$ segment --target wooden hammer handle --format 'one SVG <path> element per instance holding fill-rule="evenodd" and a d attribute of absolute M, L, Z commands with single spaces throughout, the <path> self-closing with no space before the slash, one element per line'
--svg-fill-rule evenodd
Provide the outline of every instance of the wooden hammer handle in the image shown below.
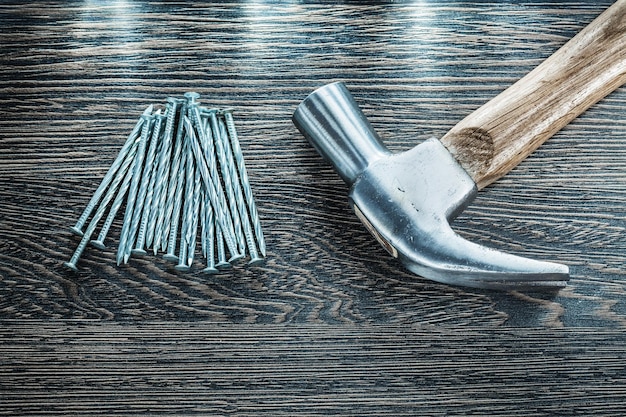
<path fill-rule="evenodd" d="M 520 80 L 461 121 L 440 140 L 475 181 L 480 190 L 507 173 L 549 138 L 592 105 L 626 82 L 626 0 L 619 0 L 549 58 Z"/>

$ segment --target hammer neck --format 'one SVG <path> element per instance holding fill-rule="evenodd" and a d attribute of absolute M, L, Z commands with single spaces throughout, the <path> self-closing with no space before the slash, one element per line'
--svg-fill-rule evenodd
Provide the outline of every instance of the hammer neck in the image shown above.
<path fill-rule="evenodd" d="M 348 185 L 352 185 L 357 178 L 370 164 L 390 154 L 364 115 L 343 83 L 339 82 L 321 87 L 308 96 L 298 107 L 293 116 L 293 122 L 312 145 L 335 169 Z"/>

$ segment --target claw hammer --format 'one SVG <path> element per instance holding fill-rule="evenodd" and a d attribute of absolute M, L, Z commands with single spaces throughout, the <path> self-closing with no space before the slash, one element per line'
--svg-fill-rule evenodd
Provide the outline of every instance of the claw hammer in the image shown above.
<path fill-rule="evenodd" d="M 471 287 L 507 289 L 530 286 L 561 288 L 569 278 L 569 268 L 564 265 L 511 255 L 467 241 L 453 231 L 449 224 L 472 200 L 478 191 L 505 175 L 549 138 L 591 106 L 626 82 L 626 0 L 619 0 L 531 72 L 461 121 L 440 139 L 430 139 L 405 152 L 393 154 L 383 144 L 343 83 L 339 82 L 326 85 L 314 91 L 299 105 L 293 116 L 293 122 L 319 153 L 327 160 L 350 187 L 349 201 L 360 220 L 389 253 L 414 273 L 434 281 Z"/>

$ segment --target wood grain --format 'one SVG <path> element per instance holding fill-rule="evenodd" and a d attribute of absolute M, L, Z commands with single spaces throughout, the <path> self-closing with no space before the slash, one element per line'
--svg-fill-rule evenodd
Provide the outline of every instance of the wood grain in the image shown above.
<path fill-rule="evenodd" d="M 165 322 L 133 325 L 106 324 L 68 325 L 60 324 L 9 326 L 0 328 L 0 393 L 2 400 L 0 415 L 242 415 L 295 415 L 428 416 L 461 415 L 526 416 L 621 415 L 626 406 L 626 376 L 623 371 L 625 354 L 624 338 L 603 330 L 590 334 L 577 330 L 557 331 L 547 334 L 540 330 L 512 330 L 500 332 L 469 330 L 461 333 L 444 328 L 380 326 L 362 327 L 330 326 L 288 326 L 222 325 Z"/>
<path fill-rule="evenodd" d="M 348 207 L 345 186 L 289 121 L 297 104 L 319 85 L 344 80 L 385 143 L 394 151 L 405 150 L 432 136 L 441 137 L 459 121 L 527 73 L 594 19 L 611 2 L 408 2 L 353 4 L 304 4 L 252 1 L 243 3 L 34 1 L 0 3 L 0 338 L 0 415 L 97 414 L 313 415 L 317 414 L 402 415 L 624 415 L 623 329 L 626 325 L 626 90 L 619 89 L 581 115 L 505 177 L 485 189 L 455 223 L 455 230 L 471 240 L 513 253 L 568 264 L 573 274 L 569 287 L 557 293 L 479 291 L 436 284 L 408 273 L 381 249 Z M 76 221 L 144 108 L 194 89 L 208 106 L 232 107 L 267 243 L 268 255 L 265 265 L 253 269 L 240 264 L 230 273 L 206 277 L 199 262 L 190 274 L 177 272 L 159 257 L 132 258 L 128 266 L 115 267 L 115 239 L 107 240 L 110 250 L 87 249 L 74 275 L 62 268 L 79 241 L 67 229 Z M 119 235 L 119 220 L 110 233 Z"/>
<path fill-rule="evenodd" d="M 312 6 L 248 4 L 194 5 L 135 4 L 130 9 L 73 3 L 36 2 L 17 8 L 8 3 L 0 7 L 5 29 L 0 36 L 3 52 L 0 63 L 1 144 L 0 165 L 0 253 L 2 277 L 0 310 L 6 318 L 206 319 L 233 322 L 438 322 L 452 324 L 603 325 L 624 325 L 623 313 L 625 157 L 624 90 L 618 90 L 561 132 L 520 167 L 485 192 L 456 222 L 457 231 L 469 238 L 503 250 L 571 265 L 573 284 L 561 293 L 524 295 L 483 292 L 432 284 L 406 272 L 377 245 L 347 207 L 345 186 L 294 128 L 289 119 L 298 102 L 317 86 L 338 79 L 345 80 L 390 149 L 403 150 L 432 135 L 441 136 L 459 120 L 544 59 L 588 23 L 605 7 L 600 4 L 573 3 L 559 6 L 478 4 L 358 6 Z M 114 267 L 115 240 L 108 251 L 89 249 L 79 262 L 80 273 L 72 276 L 61 268 L 78 242 L 66 230 L 78 217 L 146 104 L 162 105 L 168 95 L 178 96 L 189 89 L 199 91 L 208 105 L 236 107 L 236 120 L 270 252 L 265 266 L 255 269 L 243 267 L 214 278 L 199 274 L 200 265 L 190 274 L 176 273 L 158 258 L 134 259 L 128 267 Z M 119 222 L 113 225 L 112 236 L 119 232 Z"/>
<path fill-rule="evenodd" d="M 619 0 L 562 47 L 528 74 L 465 118 L 444 135 L 441 141 L 475 181 L 479 190 L 492 183 L 507 173 L 553 135 L 594 104 L 626 82 L 626 1 Z"/>

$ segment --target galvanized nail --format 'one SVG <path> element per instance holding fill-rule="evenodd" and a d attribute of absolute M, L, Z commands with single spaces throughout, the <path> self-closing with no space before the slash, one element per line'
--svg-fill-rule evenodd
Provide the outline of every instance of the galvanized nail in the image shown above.
<path fill-rule="evenodd" d="M 189 108 L 197 104 L 197 99 L 201 96 L 196 92 L 187 92 L 183 94 L 185 95 L 184 96 L 187 101 L 188 107 Z"/>
<path fill-rule="evenodd" d="M 194 179 L 194 186 L 193 197 L 192 212 L 191 235 L 188 243 L 187 258 L 187 264 L 191 266 L 193 263 L 195 256 L 195 252 L 197 236 L 198 226 L 199 221 L 198 220 L 200 208 L 200 202 L 202 186 L 201 181 L 201 175 L 198 168 L 195 166 Z"/>
<path fill-rule="evenodd" d="M 117 193 L 117 195 L 110 209 L 106 219 L 96 240 L 91 240 L 90 244 L 95 247 L 101 249 L 106 249 L 104 241 L 113 222 L 119 210 L 122 205 L 128 190 L 133 175 L 132 168 L 126 170 L 124 180 Z"/>
<path fill-rule="evenodd" d="M 201 109 L 197 101 L 199 93 L 187 92 L 184 99 L 169 98 L 165 115 L 152 114 L 152 105 L 145 111 L 77 223 L 72 229 L 78 234 L 99 202 L 96 212 L 71 259 L 63 264 L 76 271 L 76 263 L 113 197 L 114 201 L 98 238 L 90 242 L 95 246 L 104 248 L 104 241 L 115 216 L 126 198 L 126 207 L 117 255 L 117 263 L 127 262 L 130 255 L 145 254 L 144 243 L 156 253 L 160 249 L 167 250 L 163 259 L 177 262 L 176 269 L 188 271 L 194 260 L 198 232 L 200 237 L 203 254 L 207 260 L 206 273 L 218 273 L 219 269 L 230 268 L 233 261 L 244 257 L 247 246 L 251 257 L 250 266 L 262 262 L 265 255 L 265 243 L 230 108 L 224 111 Z M 175 254 L 177 240 L 180 240 L 179 253 Z M 227 248 L 231 256 L 227 260 Z M 217 264 L 214 256 L 217 249 Z"/>
<path fill-rule="evenodd" d="M 231 176 L 235 194 L 235 200 L 238 206 L 238 210 L 243 228 L 245 238 L 249 251 L 251 259 L 248 263 L 250 265 L 256 265 L 263 262 L 263 258 L 259 256 L 256 246 L 255 239 L 248 215 L 247 205 L 242 192 L 241 184 L 236 164 L 233 159 L 233 153 L 226 129 L 224 120 L 220 117 L 218 121 L 220 134 L 223 140 L 226 157 L 226 163 L 229 168 L 229 175 Z"/>
<path fill-rule="evenodd" d="M 141 136 L 137 153 L 135 157 L 136 159 L 128 197 L 126 204 L 126 210 L 123 222 L 122 230 L 116 258 L 117 264 L 126 263 L 129 255 L 126 254 L 127 244 L 129 238 L 129 234 L 131 226 L 131 220 L 135 204 L 145 153 L 147 139 L 151 132 L 153 117 L 151 116 L 141 115 L 145 120 L 142 130 Z"/>
<path fill-rule="evenodd" d="M 160 246 L 162 250 L 167 251 L 170 259 L 174 256 L 170 251 L 169 244 L 172 240 L 168 237 L 172 229 L 172 221 L 174 206 L 178 192 L 179 182 L 182 176 L 178 175 L 182 169 L 181 164 L 183 152 L 183 147 L 185 146 L 184 137 L 184 119 L 186 111 L 186 102 L 184 99 L 180 104 L 180 108 L 178 114 L 178 121 L 173 153 L 171 160 L 167 196 L 160 201 L 165 203 L 165 207 L 159 205 L 159 210 L 162 211 L 162 222 L 160 215 L 157 222 L 153 244 L 155 256 Z M 173 241 L 175 242 L 175 236 Z"/>
<path fill-rule="evenodd" d="M 211 158 L 212 154 L 210 152 L 204 153 L 194 131 L 193 125 L 189 119 L 185 117 L 185 125 L 188 132 L 189 143 L 192 148 L 197 166 L 200 170 L 201 176 L 210 201 L 215 212 L 215 217 L 222 230 L 229 230 L 224 228 L 227 224 L 232 231 L 232 221 L 228 215 L 228 208 L 224 211 L 220 195 L 223 197 L 223 192 L 219 181 L 215 182 L 215 178 L 219 179 L 216 167 L 209 168 L 210 163 L 205 156 Z M 231 233 L 224 234 L 229 250 L 235 259 L 242 256 L 238 252 L 237 246 Z M 214 156 L 211 162 L 215 163 Z M 207 140 L 205 136 L 201 141 Z M 204 133 L 200 132 L 201 136 Z"/>
<path fill-rule="evenodd" d="M 167 253 L 163 255 L 164 259 L 169 261 L 176 262 L 180 260 L 175 254 L 177 235 L 181 214 L 183 199 L 183 195 L 185 184 L 185 179 L 184 175 L 178 175 L 175 187 L 175 195 L 173 199 L 170 221 L 169 222 L 169 239 L 167 245 Z M 185 170 L 186 158 L 181 158 L 180 164 L 179 166 L 181 171 Z"/>
<path fill-rule="evenodd" d="M 221 228 L 217 227 L 216 230 L 217 250 L 218 258 L 218 262 L 215 266 L 219 269 L 228 269 L 232 267 L 232 266 L 226 259 L 225 249 L 224 244 L 224 236 L 222 232 Z"/>
<path fill-rule="evenodd" d="M 149 217 L 153 193 L 153 188 L 155 184 L 156 171 L 155 162 L 156 152 L 160 142 L 162 129 L 161 129 L 165 116 L 158 110 L 155 114 L 155 119 L 149 147 L 145 162 L 136 204 L 131 223 L 130 237 L 126 251 L 134 255 L 145 255 L 146 251 L 143 248 L 145 237 L 146 229 Z M 132 243 L 136 232 L 137 236 L 134 249 Z"/>
<path fill-rule="evenodd" d="M 154 194 L 150 210 L 150 215 L 146 229 L 146 246 L 150 247 L 154 244 L 154 252 L 158 251 L 161 238 L 163 224 L 166 210 L 164 209 L 168 195 L 168 191 L 170 180 L 170 161 L 172 153 L 173 141 L 173 134 L 179 107 L 179 105 L 185 100 L 168 97 L 166 108 L 166 122 L 161 145 L 158 157 L 158 167 L 155 182 Z"/>
<path fill-rule="evenodd" d="M 140 131 L 144 123 L 144 118 L 141 117 L 136 124 L 116 158 L 109 169 L 98 187 L 75 225 L 69 229 L 75 234 L 81 236 L 83 235 L 82 228 L 100 199 L 124 160 L 129 150 L 136 141 Z M 149 105 L 144 111 L 142 116 L 152 114 L 153 105 Z"/>
<path fill-rule="evenodd" d="M 224 117 L 228 134 L 232 148 L 233 154 L 240 178 L 246 201 L 248 206 L 260 253 L 265 257 L 266 255 L 266 247 L 259 216 L 257 211 L 245 165 L 241 148 L 239 142 L 232 114 L 232 109 L 226 109 L 221 112 Z"/>
<path fill-rule="evenodd" d="M 212 128 L 214 143 L 221 172 L 229 208 L 232 217 L 235 235 L 239 248 L 240 253 L 245 255 L 245 248 L 246 244 L 243 232 L 234 189 L 234 185 L 232 179 L 231 170 L 227 159 L 224 141 L 221 133 L 216 114 L 216 109 L 208 113 L 209 118 Z"/>
<path fill-rule="evenodd" d="M 179 270 L 188 270 L 190 266 L 188 262 L 187 255 L 189 245 L 192 232 L 194 197 L 195 172 L 192 151 L 187 144 L 185 151 L 185 189 L 183 198 L 184 202 L 180 240 L 179 263 L 175 268 Z"/>
<path fill-rule="evenodd" d="M 217 192 L 217 199 L 220 211 L 222 212 L 226 221 L 226 227 L 222 228 L 222 232 L 226 240 L 230 245 L 230 240 L 238 242 L 237 235 L 235 231 L 234 223 L 238 221 L 238 216 L 232 216 L 226 199 L 226 195 L 219 179 L 218 164 L 216 160 L 216 151 L 217 145 L 214 140 L 216 132 L 212 132 L 208 129 L 202 129 L 203 125 L 200 109 L 197 105 L 190 107 L 191 119 L 193 125 L 197 130 L 211 176 L 214 185 Z M 234 248 L 229 245 L 229 250 L 232 256 L 231 260 L 237 260 L 244 256 L 238 248 Z"/>
<path fill-rule="evenodd" d="M 108 189 L 81 239 L 80 243 L 69 261 L 63 264 L 74 271 L 77 271 L 76 264 L 90 240 L 91 236 L 95 230 L 98 223 L 104 214 L 109 203 L 118 190 L 120 183 L 124 179 L 118 195 L 120 202 L 123 198 L 127 184 L 131 181 L 133 168 L 136 161 L 134 154 L 136 148 L 136 144 L 128 152 L 112 181 L 111 185 Z M 111 210 L 114 211 L 115 203 Z"/>
<path fill-rule="evenodd" d="M 206 204 L 206 219 L 205 221 L 207 229 L 206 230 L 206 236 L 203 238 L 206 242 L 206 252 L 205 257 L 207 260 L 207 267 L 202 270 L 206 273 L 213 274 L 220 272 L 215 266 L 215 258 L 214 260 L 215 252 L 215 238 L 214 234 L 215 230 L 215 224 L 214 219 L 213 210 L 210 204 Z"/>

